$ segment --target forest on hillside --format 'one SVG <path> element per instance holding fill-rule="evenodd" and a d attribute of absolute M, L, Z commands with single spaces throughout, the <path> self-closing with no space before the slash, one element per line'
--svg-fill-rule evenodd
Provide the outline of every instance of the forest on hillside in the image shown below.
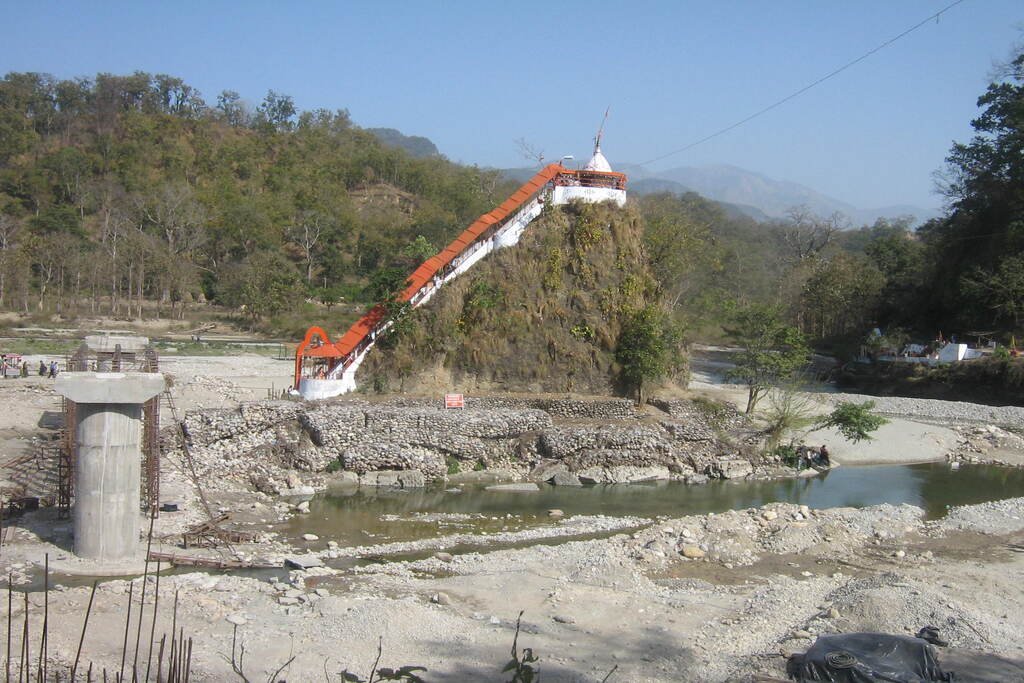
<path fill-rule="evenodd" d="M 434 153 L 412 156 L 354 124 L 347 111 L 297 111 L 291 98 L 271 90 L 256 108 L 247 107 L 236 92 L 224 91 L 211 103 L 178 77 L 141 73 L 62 80 L 36 73 L 9 73 L 0 82 L 0 309 L 30 316 L 182 317 L 213 308 L 243 324 L 292 338 L 313 322 L 337 333 L 369 305 L 382 300 L 402 277 L 482 214 L 504 200 L 515 185 L 497 171 L 457 165 Z M 974 138 L 952 146 L 942 175 L 947 214 L 914 229 L 910 216 L 853 227 L 841 215 L 819 216 L 795 206 L 785 220 L 762 223 L 729 213 L 697 194 L 658 194 L 632 198 L 642 224 L 646 254 L 664 300 L 692 340 L 718 340 L 735 312 L 753 305 L 772 305 L 811 340 L 840 349 L 861 343 L 867 331 L 877 326 L 893 337 L 985 331 L 1004 342 L 1021 333 L 1024 316 L 1024 53 L 1018 52 L 979 99 Z"/>
<path fill-rule="evenodd" d="M 386 268 L 411 268 L 478 215 L 502 201 L 509 187 L 496 172 L 453 164 L 439 157 L 415 158 L 353 125 L 347 111 L 297 111 L 290 97 L 272 91 L 251 111 L 235 92 L 224 91 L 210 104 L 180 78 L 142 73 L 64 80 L 37 73 L 9 73 L 0 82 L 0 306 L 5 310 L 63 315 L 102 314 L 124 318 L 181 315 L 191 303 L 214 302 L 236 310 L 243 308 L 251 322 L 260 322 L 299 306 L 305 300 L 364 304 L 373 275 Z"/>

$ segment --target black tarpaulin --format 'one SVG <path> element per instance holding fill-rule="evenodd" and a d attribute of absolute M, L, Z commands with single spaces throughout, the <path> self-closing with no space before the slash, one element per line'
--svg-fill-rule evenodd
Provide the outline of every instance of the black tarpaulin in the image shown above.
<path fill-rule="evenodd" d="M 912 637 L 877 633 L 853 633 L 820 636 L 806 653 L 792 656 L 787 665 L 787 674 L 793 679 L 800 682 L 853 683 L 928 683 L 953 681 L 952 675 L 943 672 L 933 647 L 924 640 Z"/>

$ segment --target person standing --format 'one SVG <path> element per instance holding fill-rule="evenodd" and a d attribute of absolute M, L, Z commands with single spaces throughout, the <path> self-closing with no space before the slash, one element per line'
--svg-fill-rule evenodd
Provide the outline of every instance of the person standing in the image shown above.
<path fill-rule="evenodd" d="M 52 379 L 56 378 L 58 372 L 58 368 L 57 361 L 51 361 L 49 371 L 49 377 Z"/>
<path fill-rule="evenodd" d="M 47 373 L 47 368 L 45 362 L 42 360 L 39 361 L 38 375 L 41 377 L 45 377 Z"/>

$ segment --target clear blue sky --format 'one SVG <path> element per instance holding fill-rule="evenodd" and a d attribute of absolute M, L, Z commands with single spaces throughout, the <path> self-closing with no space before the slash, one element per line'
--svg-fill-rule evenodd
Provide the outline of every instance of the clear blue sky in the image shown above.
<path fill-rule="evenodd" d="M 221 90 L 232 88 L 255 106 L 270 88 L 292 96 L 299 108 L 347 108 L 358 125 L 391 127 L 430 138 L 453 161 L 498 166 L 526 166 L 513 141 L 523 137 L 553 160 L 566 153 L 584 158 L 606 105 L 612 106 L 603 149 L 613 164 L 642 162 L 690 143 L 773 102 L 873 48 L 946 5 L 953 0 L 772 1 L 558 2 L 236 2 L 181 0 L 174 2 L 34 2 L 1 0 L 0 5 L 0 71 L 41 71 L 64 77 L 143 71 L 181 76 L 213 103 Z M 932 191 L 931 173 L 940 167 L 952 141 L 968 139 L 975 106 L 996 61 L 1006 59 L 1024 24 L 1022 0 L 967 0 L 942 16 L 824 84 L 736 130 L 657 164 L 653 168 L 725 163 L 804 184 L 864 208 L 907 202 L 933 208 L 942 202 Z"/>

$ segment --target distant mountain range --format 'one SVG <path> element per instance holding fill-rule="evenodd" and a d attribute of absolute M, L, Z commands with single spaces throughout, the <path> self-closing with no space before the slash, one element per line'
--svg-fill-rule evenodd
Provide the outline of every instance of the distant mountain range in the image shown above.
<path fill-rule="evenodd" d="M 629 192 L 640 195 L 662 192 L 683 193 L 692 191 L 719 203 L 729 215 L 744 215 L 759 221 L 767 221 L 784 217 L 790 208 L 805 205 L 818 215 L 825 216 L 838 212 L 849 218 L 853 227 L 873 224 L 879 217 L 891 218 L 908 215 L 914 216 L 918 224 L 940 215 L 940 211 L 911 205 L 897 205 L 874 208 L 860 208 L 797 183 L 778 180 L 731 165 L 718 165 L 698 167 L 681 167 L 664 171 L 651 172 L 640 166 L 624 164 L 615 168 L 629 175 Z M 508 177 L 518 180 L 528 179 L 535 172 L 532 168 L 503 169 Z"/>
<path fill-rule="evenodd" d="M 910 205 L 896 205 L 873 208 L 861 208 L 797 183 L 773 178 L 732 165 L 713 165 L 697 167 L 680 167 L 662 171 L 651 171 L 639 165 L 622 164 L 615 168 L 629 175 L 629 191 L 638 195 L 662 192 L 683 193 L 692 191 L 719 203 L 729 215 L 744 215 L 759 221 L 766 221 L 785 217 L 787 210 L 797 206 L 806 206 L 817 215 L 826 216 L 838 212 L 846 216 L 854 227 L 872 224 L 880 217 L 891 218 L 912 214 L 918 224 L 940 215 L 940 210 Z M 432 141 L 422 136 L 408 136 L 392 128 L 370 128 L 366 129 L 387 145 L 402 148 L 415 157 L 439 156 L 439 151 Z M 522 182 L 530 178 L 537 170 L 533 168 L 500 169 L 506 177 Z"/>
<path fill-rule="evenodd" d="M 783 217 L 791 207 L 805 205 L 818 215 L 829 215 L 837 211 L 848 217 L 855 226 L 873 223 L 877 218 L 913 215 L 918 223 L 940 215 L 940 211 L 912 205 L 896 205 L 873 208 L 860 208 L 797 183 L 779 180 L 731 165 L 716 165 L 697 167 L 681 167 L 663 171 L 652 172 L 636 165 L 622 165 L 621 170 L 630 176 L 630 190 L 639 194 L 662 191 L 683 192 L 690 190 L 710 199 L 737 207 L 755 219 Z"/>

